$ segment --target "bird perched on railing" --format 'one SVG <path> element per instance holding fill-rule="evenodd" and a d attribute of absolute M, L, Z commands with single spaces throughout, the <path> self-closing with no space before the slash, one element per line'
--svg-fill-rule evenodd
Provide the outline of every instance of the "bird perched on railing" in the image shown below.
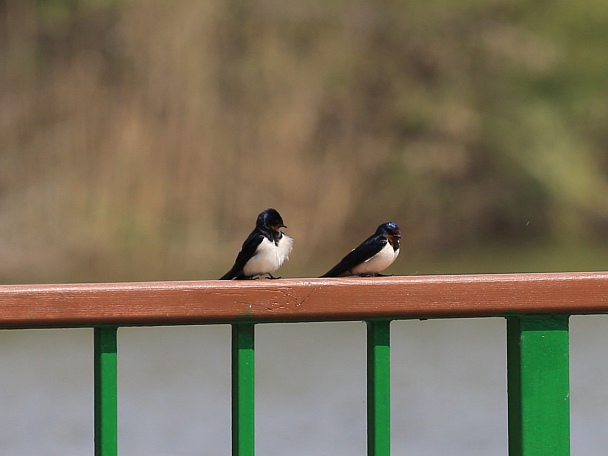
<path fill-rule="evenodd" d="M 379 225 L 376 232 L 348 254 L 335 266 L 320 277 L 335 277 L 355 275 L 358 276 L 381 276 L 380 272 L 390 266 L 398 256 L 400 247 L 401 231 L 397 224 L 390 222 Z"/>
<path fill-rule="evenodd" d="M 258 215 L 255 228 L 243 243 L 233 266 L 220 280 L 243 279 L 252 279 L 267 274 L 271 278 L 277 278 L 271 275 L 287 260 L 292 249 L 293 240 L 282 232 L 279 228 L 286 228 L 280 215 L 275 209 L 269 208 Z"/>

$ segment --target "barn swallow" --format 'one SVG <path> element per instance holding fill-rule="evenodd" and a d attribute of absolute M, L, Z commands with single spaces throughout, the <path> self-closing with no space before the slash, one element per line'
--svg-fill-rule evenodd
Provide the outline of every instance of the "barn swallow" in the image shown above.
<path fill-rule="evenodd" d="M 258 215 L 255 228 L 244 242 L 230 271 L 223 275 L 219 280 L 244 279 L 252 279 L 267 274 L 273 279 L 272 274 L 287 260 L 292 248 L 293 240 L 282 232 L 279 228 L 286 228 L 280 215 L 275 209 L 269 208 Z"/>
<path fill-rule="evenodd" d="M 368 238 L 344 257 L 340 262 L 321 277 L 335 277 L 355 275 L 356 276 L 381 276 L 380 272 L 390 266 L 397 257 L 399 253 L 400 246 L 401 232 L 397 224 L 390 221 L 379 226 L 374 234 Z"/>

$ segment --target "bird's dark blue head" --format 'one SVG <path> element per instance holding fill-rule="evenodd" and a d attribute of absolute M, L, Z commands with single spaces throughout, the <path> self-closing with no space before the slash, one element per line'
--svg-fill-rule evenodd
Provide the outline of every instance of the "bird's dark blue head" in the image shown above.
<path fill-rule="evenodd" d="M 269 208 L 258 215 L 256 226 L 259 228 L 265 227 L 266 228 L 270 228 L 277 231 L 281 228 L 287 228 L 284 224 L 283 220 L 279 213 L 274 208 Z"/>
<path fill-rule="evenodd" d="M 392 222 L 388 222 L 380 225 L 377 229 L 376 234 L 394 238 L 396 241 L 402 237 L 400 228 L 396 223 Z"/>

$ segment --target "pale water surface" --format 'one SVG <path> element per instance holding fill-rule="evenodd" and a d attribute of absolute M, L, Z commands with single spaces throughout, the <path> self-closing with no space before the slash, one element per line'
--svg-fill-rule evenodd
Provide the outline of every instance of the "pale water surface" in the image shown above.
<path fill-rule="evenodd" d="M 450 455 L 507 456 L 505 321 L 497 319 L 406 321 L 392 323 L 392 430 L 394 455 Z M 257 417 L 257 456 L 366 455 L 365 406 L 365 324 L 359 323 L 257 325 L 256 329 Z M 123 328 L 119 330 L 119 443 L 121 456 L 230 455 L 230 327 L 220 326 L 160 328 Z M 93 455 L 92 331 L 87 329 L 0 331 L 0 454 L 4 456 L 48 455 L 74 456 Z M 592 456 L 606 454 L 608 431 L 608 320 L 603 317 L 573 317 L 571 321 L 572 456 Z"/>

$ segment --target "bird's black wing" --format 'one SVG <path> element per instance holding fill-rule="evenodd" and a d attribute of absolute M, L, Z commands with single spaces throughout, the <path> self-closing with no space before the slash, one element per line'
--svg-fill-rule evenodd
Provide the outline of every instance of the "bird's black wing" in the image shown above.
<path fill-rule="evenodd" d="M 257 230 L 254 230 L 244 242 L 238 254 L 234 264 L 230 271 L 229 271 L 218 280 L 230 280 L 242 274 L 245 265 L 254 255 L 258 247 L 264 239 L 264 235 Z"/>
<path fill-rule="evenodd" d="M 360 264 L 369 259 L 381 251 L 388 241 L 384 236 L 372 235 L 360 245 L 345 256 L 340 262 L 321 277 L 338 277 Z"/>

